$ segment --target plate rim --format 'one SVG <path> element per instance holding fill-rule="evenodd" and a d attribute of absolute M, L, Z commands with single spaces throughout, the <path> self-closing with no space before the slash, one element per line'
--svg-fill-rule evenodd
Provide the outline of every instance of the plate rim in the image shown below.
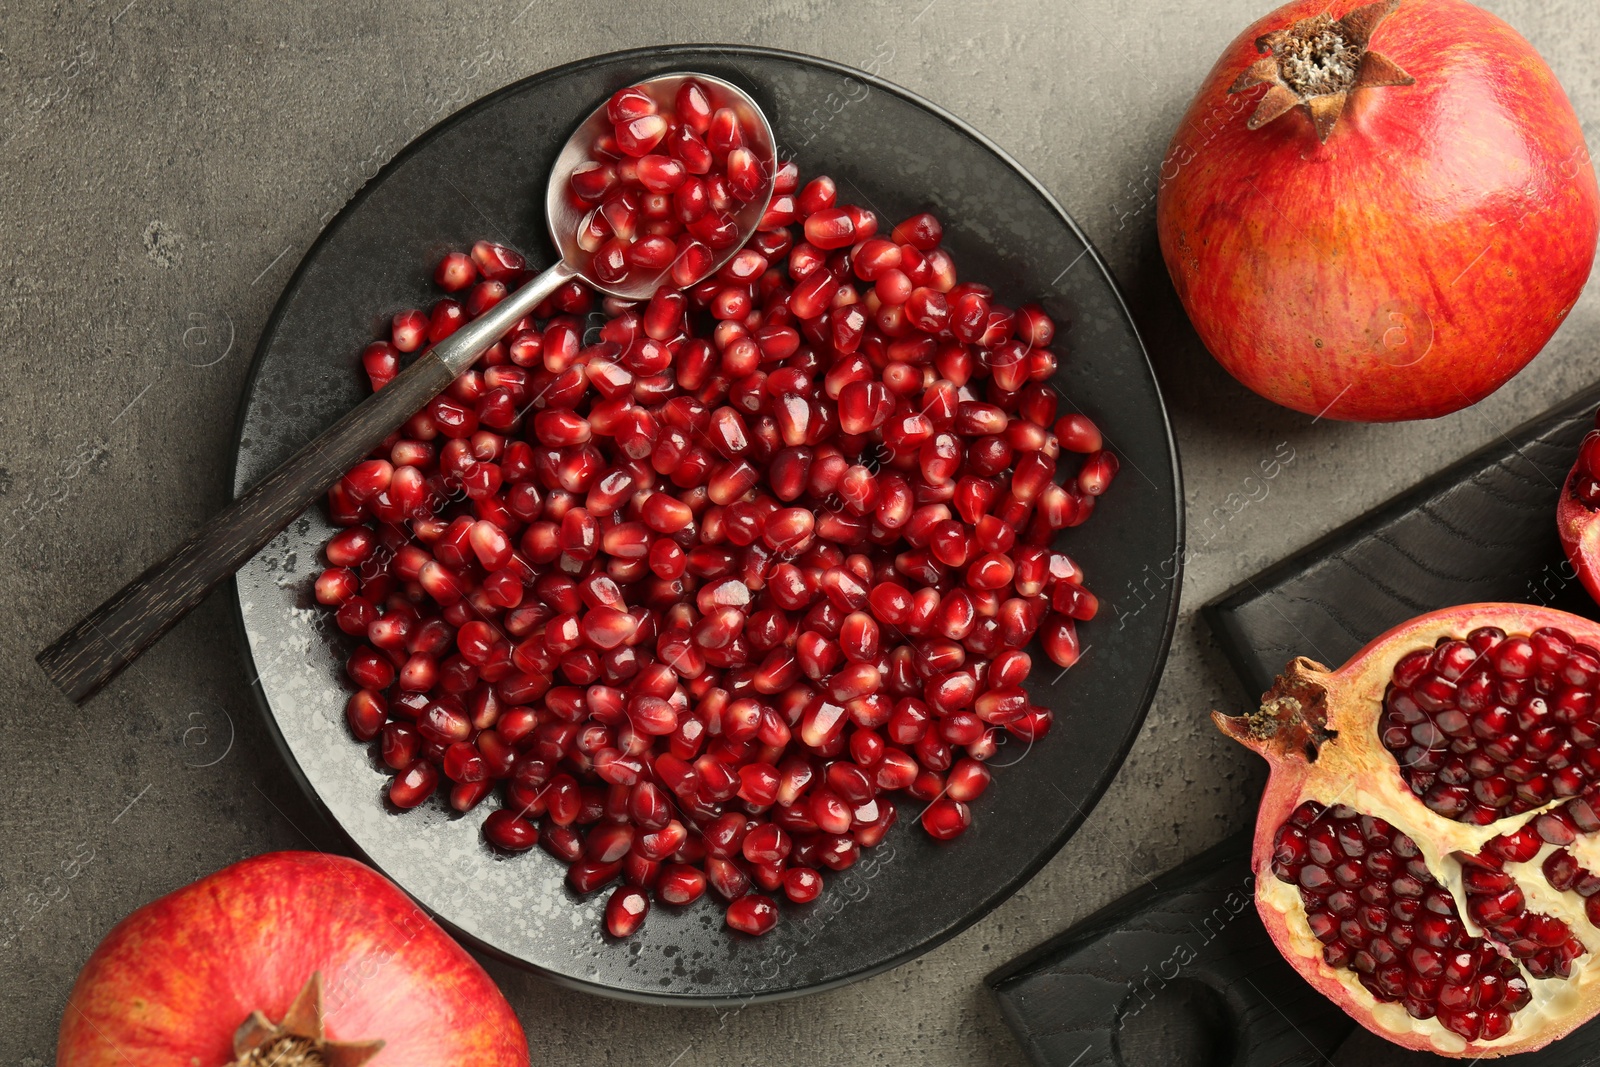
<path fill-rule="evenodd" d="M 1166 442 L 1173 492 L 1175 572 L 1168 586 L 1168 602 L 1153 663 L 1137 699 L 1137 709 L 1105 768 L 1090 785 L 1087 803 L 1076 809 L 1032 862 L 990 892 L 963 918 L 875 964 L 827 981 L 776 991 L 734 996 L 641 992 L 550 970 L 478 938 L 421 902 L 397 879 L 368 855 L 324 802 L 289 747 L 262 686 L 251 647 L 237 574 L 229 584 L 234 625 L 250 695 L 288 772 L 319 817 L 343 841 L 350 853 L 399 887 L 456 940 L 473 951 L 566 988 L 628 1002 L 718 1008 L 781 1001 L 834 989 L 878 975 L 932 951 L 981 921 L 1035 877 L 1082 827 L 1121 771 L 1143 727 L 1164 676 L 1179 614 L 1187 532 L 1180 455 L 1160 383 L 1141 332 L 1122 292 L 1096 246 L 1050 190 L 1007 151 L 964 120 L 917 93 L 848 64 L 785 49 L 753 45 L 685 42 L 592 54 L 526 75 L 466 104 L 411 139 L 379 169 L 326 221 L 289 276 L 261 330 L 236 409 L 230 484 L 233 500 L 241 494 L 240 466 L 248 412 L 268 349 L 301 278 L 343 218 L 360 206 L 377 185 L 421 148 L 501 97 L 541 82 L 608 61 L 654 62 L 715 52 L 735 61 L 741 56 L 776 58 L 852 78 L 923 109 L 990 152 L 1025 181 L 1076 238 L 1105 283 L 1129 330 L 1156 397 L 1154 411 Z"/>

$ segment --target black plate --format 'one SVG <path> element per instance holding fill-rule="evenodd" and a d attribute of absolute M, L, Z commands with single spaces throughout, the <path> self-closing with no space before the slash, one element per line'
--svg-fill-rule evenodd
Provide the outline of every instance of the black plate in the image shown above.
<path fill-rule="evenodd" d="M 812 992 L 886 969 L 930 949 L 974 922 L 1032 876 L 1080 825 L 1125 756 L 1153 696 L 1174 623 L 1181 524 L 1176 458 L 1161 400 L 1141 342 L 1101 261 L 1059 205 L 1009 158 L 961 122 L 894 86 L 842 66 L 770 50 L 683 45 L 596 57 L 526 79 L 464 109 L 402 151 L 333 221 L 296 270 L 263 336 L 241 415 L 234 488 L 241 491 L 363 397 L 357 354 L 396 310 L 432 302 L 431 268 L 443 253 L 487 236 L 522 249 L 539 265 L 551 257 L 540 212 L 547 169 L 574 124 L 615 89 L 642 77 L 682 69 L 702 70 L 742 85 L 757 99 L 806 175 L 833 174 L 845 199 L 866 203 L 889 221 L 926 207 L 939 215 L 960 269 L 1014 303 L 1036 297 L 1063 324 L 1058 385 L 1072 405 L 1097 419 L 1122 459 L 1123 473 L 1090 524 L 1063 537 L 1107 606 L 1082 632 L 1088 651 L 1080 665 L 1060 679 L 1041 654 L 1032 693 L 1058 713 L 1054 730 L 1030 752 L 1002 750 L 996 783 L 976 806 L 973 829 L 951 845 L 939 846 L 914 827 L 917 805 L 903 803 L 902 824 L 853 871 L 831 877 L 821 900 L 787 912 L 777 931 L 760 940 L 729 934 L 709 899 L 685 910 L 657 907 L 637 937 L 618 945 L 600 932 L 605 894 L 581 902 L 563 887 L 561 865 L 540 851 L 502 859 L 483 844 L 478 827 L 488 807 L 454 818 L 437 802 L 401 816 L 384 806 L 385 774 L 342 723 L 344 642 L 309 594 L 328 524 L 314 507 L 238 574 L 236 592 L 259 695 L 297 775 L 361 853 L 473 945 L 577 987 L 618 996 L 682 1002 L 731 1002 Z"/>

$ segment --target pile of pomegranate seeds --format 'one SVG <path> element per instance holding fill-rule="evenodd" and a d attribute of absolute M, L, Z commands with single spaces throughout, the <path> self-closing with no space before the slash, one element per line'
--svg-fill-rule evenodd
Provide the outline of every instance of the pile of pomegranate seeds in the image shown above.
<path fill-rule="evenodd" d="M 681 907 L 714 890 L 733 929 L 759 935 L 777 924 L 776 893 L 803 903 L 822 893 L 821 869 L 844 870 L 885 837 L 907 797 L 934 839 L 958 837 L 991 778 L 986 762 L 1008 735 L 1029 743 L 1047 733 L 1052 715 L 1025 694 L 1033 638 L 1064 669 L 1080 654 L 1076 626 L 1098 610 L 1073 560 L 1050 547 L 1058 531 L 1086 521 L 1118 469 L 1094 424 L 1080 414 L 1056 417 L 1054 323 L 1035 305 L 1008 310 L 983 285 L 959 283 L 937 219 L 918 214 L 882 235 L 871 211 L 838 205 L 827 177 L 799 187 L 796 167 L 783 165 L 759 232 L 718 273 L 684 292 L 663 287 L 642 307 L 608 300 L 606 324 L 584 344 L 592 294 L 575 283 L 563 288 L 329 492 L 329 512 L 337 525 L 316 591 L 344 631 L 366 641 L 349 659 L 348 724 L 361 741 L 379 740 L 395 807 L 416 808 L 445 781 L 451 808 L 468 811 L 499 785 L 504 804 L 483 822 L 487 840 L 512 853 L 540 844 L 567 864 L 571 888 L 587 894 L 622 880 L 605 910 L 608 931 L 628 936 L 655 902 Z M 439 285 L 464 297 L 395 316 L 391 341 L 370 344 L 363 361 L 375 389 L 397 374 L 400 355 L 442 338 L 498 300 L 526 274 L 519 254 L 483 242 L 438 264 Z M 1085 457 L 1062 485 L 1055 478 L 1062 449 Z"/>
<path fill-rule="evenodd" d="M 1461 640 L 1441 640 L 1435 648 L 1414 651 L 1397 662 L 1385 698 L 1385 713 L 1379 725 L 1384 745 L 1393 753 L 1409 786 L 1428 808 L 1446 817 L 1482 825 L 1582 793 L 1589 783 L 1600 781 L 1600 714 L 1594 695 L 1600 680 L 1600 650 L 1576 642 L 1568 633 L 1544 627 L 1527 636 L 1509 636 L 1497 627 L 1483 627 Z"/>
<path fill-rule="evenodd" d="M 571 172 L 567 192 L 573 206 L 584 216 L 575 235 L 580 248 L 591 256 L 588 266 L 593 278 L 607 286 L 620 284 L 633 272 L 649 278 L 667 271 L 676 288 L 687 288 L 701 280 L 716 260 L 739 240 L 740 228 L 733 215 L 766 190 L 768 168 L 749 145 L 747 132 L 733 108 L 715 106 L 708 88 L 693 80 L 684 82 L 671 102 L 656 99 L 648 86 L 631 86 L 615 92 L 605 108 L 614 130 L 596 139 L 588 160 Z"/>
<path fill-rule="evenodd" d="M 1384 821 L 1341 805 L 1327 808 L 1313 801 L 1301 804 L 1277 834 L 1271 868 L 1278 879 L 1298 886 L 1312 934 L 1323 944 L 1323 957 L 1329 966 L 1351 970 L 1379 1002 L 1400 1002 L 1415 1019 L 1437 1018 L 1445 1028 L 1470 1040 L 1494 1040 L 1510 1031 L 1513 1014 L 1531 1002 L 1531 992 L 1515 961 L 1500 954 L 1493 942 L 1471 935 L 1459 916 L 1453 896 L 1433 876 L 1413 840 Z M 1577 943 L 1559 920 L 1534 917 L 1563 927 L 1557 945 Z M 1488 866 L 1466 872 L 1469 888 L 1474 874 L 1498 874 Z M 1469 908 L 1481 924 L 1474 901 L 1480 899 L 1469 895 Z M 1522 894 L 1512 886 L 1520 910 Z"/>

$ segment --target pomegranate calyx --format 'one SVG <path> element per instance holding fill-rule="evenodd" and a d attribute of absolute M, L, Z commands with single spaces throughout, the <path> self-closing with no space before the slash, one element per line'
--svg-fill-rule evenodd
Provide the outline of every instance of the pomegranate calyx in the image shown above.
<path fill-rule="evenodd" d="M 292 1002 L 281 1022 L 275 1024 L 259 1009 L 252 1012 L 234 1033 L 234 1059 L 229 1067 L 358 1067 L 378 1054 L 386 1043 L 380 1039 L 356 1042 L 329 1041 L 324 1027 L 320 972 L 314 972 Z"/>
<path fill-rule="evenodd" d="M 1325 13 L 1298 21 L 1289 28 L 1264 35 L 1256 40 L 1257 50 L 1265 54 L 1241 74 L 1228 93 L 1240 93 L 1262 85 L 1270 86 L 1246 126 L 1253 131 L 1302 105 L 1308 110 L 1320 142 L 1327 143 L 1353 92 L 1361 88 L 1411 85 L 1416 81 L 1393 60 L 1367 47 L 1376 28 L 1399 6 L 1399 0 L 1378 0 L 1354 9 L 1337 21 Z"/>
<path fill-rule="evenodd" d="M 1213 711 L 1213 721 L 1222 732 L 1264 756 L 1291 754 L 1308 762 L 1314 762 L 1322 745 L 1338 735 L 1327 727 L 1328 668 L 1305 657 L 1295 657 L 1263 697 L 1260 709 L 1243 715 L 1231 716 Z"/>

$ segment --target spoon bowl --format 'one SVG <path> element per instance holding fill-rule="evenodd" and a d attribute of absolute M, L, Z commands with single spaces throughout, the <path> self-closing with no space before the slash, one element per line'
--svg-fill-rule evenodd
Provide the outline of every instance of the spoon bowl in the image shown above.
<path fill-rule="evenodd" d="M 654 274 L 630 274 L 617 284 L 607 285 L 595 279 L 588 266 L 593 256 L 578 245 L 577 232 L 591 209 L 576 206 L 566 190 L 573 171 L 591 158 L 590 153 L 596 138 L 612 130 L 606 103 L 602 103 L 577 127 L 553 165 L 546 195 L 546 215 L 550 235 L 563 263 L 573 267 L 576 275 L 597 290 L 625 300 L 648 300 L 670 273 L 670 267 Z M 714 108 L 728 107 L 734 111 L 746 133 L 747 145 L 757 156 L 767 180 L 763 191 L 732 214 L 739 229 L 739 239 L 716 256 L 706 277 L 722 267 L 750 238 L 769 206 L 777 165 L 775 136 L 763 111 L 745 91 L 722 79 L 699 73 L 681 72 L 656 76 L 634 83 L 658 100 L 673 100 L 684 82 L 698 82 L 706 91 Z"/>

